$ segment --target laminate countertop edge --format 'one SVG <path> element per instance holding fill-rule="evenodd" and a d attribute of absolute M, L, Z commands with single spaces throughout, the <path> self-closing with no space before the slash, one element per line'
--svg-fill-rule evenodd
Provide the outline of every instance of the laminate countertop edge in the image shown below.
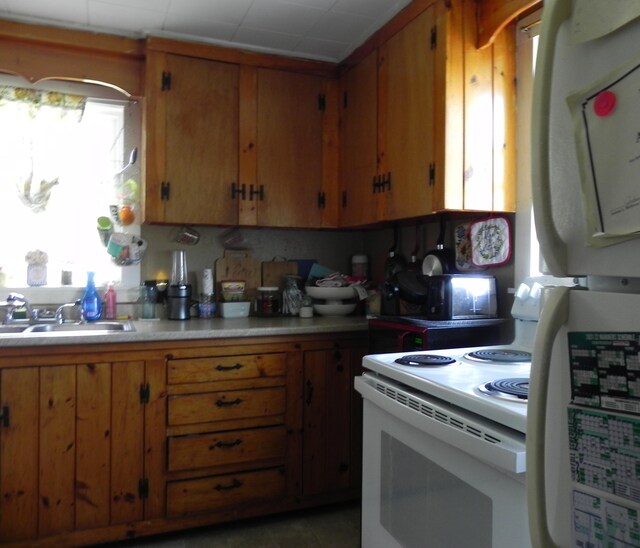
<path fill-rule="evenodd" d="M 153 342 L 250 337 L 260 337 L 366 331 L 368 327 L 367 318 L 363 316 L 314 316 L 313 318 L 283 317 L 270 318 L 254 317 L 231 319 L 217 318 L 207 319 L 195 318 L 183 321 L 166 320 L 148 321 L 133 321 L 135 331 L 96 334 L 89 331 L 80 333 L 32 333 L 0 334 L 0 348 L 48 346 L 54 345 Z"/>

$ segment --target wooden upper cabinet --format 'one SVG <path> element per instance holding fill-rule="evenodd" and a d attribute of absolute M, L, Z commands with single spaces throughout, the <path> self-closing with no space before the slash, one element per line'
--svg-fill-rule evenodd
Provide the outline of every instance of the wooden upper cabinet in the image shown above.
<path fill-rule="evenodd" d="M 502 32 L 490 47 L 477 51 L 474 3 L 453 0 L 448 4 L 434 1 L 396 32 L 378 44 L 376 49 L 342 76 L 341 85 L 347 94 L 347 107 L 341 107 L 341 188 L 346 198 L 342 203 L 341 222 L 343 226 L 367 225 L 373 222 L 416 218 L 444 211 L 515 211 L 515 96 L 514 35 L 510 32 Z M 373 146 L 367 132 L 375 132 L 378 142 Z M 377 152 L 377 163 L 372 170 L 372 148 Z M 359 211 L 354 202 L 362 203 L 364 211 Z M 355 107 L 350 96 L 359 97 Z M 360 84 L 367 91 L 358 93 Z M 375 70 L 373 59 L 377 55 Z"/>
<path fill-rule="evenodd" d="M 163 223 L 214 224 L 236 224 L 238 219 L 237 197 L 233 191 L 238 186 L 239 110 L 239 67 L 235 64 L 151 51 L 147 61 L 148 117 L 147 168 L 145 202 L 145 221 Z"/>
<path fill-rule="evenodd" d="M 365 225 L 376 221 L 378 217 L 379 194 L 374 191 L 377 173 L 377 51 L 373 51 L 361 62 L 346 73 L 341 79 L 340 116 L 340 226 Z"/>
<path fill-rule="evenodd" d="M 255 172 L 248 170 L 242 180 L 246 187 L 248 203 L 243 201 L 240 224 L 276 227 L 298 227 L 309 228 L 336 225 L 335 212 L 336 188 L 329 187 L 336 184 L 337 164 L 333 175 L 334 163 L 327 161 L 326 155 L 334 154 L 326 136 L 337 132 L 337 126 L 330 127 L 325 118 L 335 118 L 337 92 L 332 89 L 326 78 L 266 68 L 255 68 L 255 127 L 253 136 L 250 131 L 241 141 L 243 154 L 255 146 L 255 158 L 251 165 Z M 252 104 L 251 96 L 244 95 L 242 99 L 243 109 Z"/>
<path fill-rule="evenodd" d="M 434 13 L 436 8 L 432 5 L 424 11 L 380 48 L 379 73 L 379 116 L 378 143 L 380 163 L 379 171 L 382 176 L 383 190 L 385 197 L 385 220 L 392 220 L 415 217 L 433 212 L 432 193 L 433 178 L 430 181 L 430 167 L 434 162 L 434 141 L 439 138 L 441 127 L 434 127 L 434 97 L 442 91 L 435 89 L 435 56 L 437 41 Z"/>

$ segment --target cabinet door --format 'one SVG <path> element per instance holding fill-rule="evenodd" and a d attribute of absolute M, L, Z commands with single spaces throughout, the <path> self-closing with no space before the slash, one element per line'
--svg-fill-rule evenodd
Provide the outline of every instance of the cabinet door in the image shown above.
<path fill-rule="evenodd" d="M 152 458 L 145 471 L 145 439 L 152 439 L 145 431 L 145 384 L 145 361 L 102 363 L 9 369 L 0 371 L 0 395 L 4 418 L 0 432 L 0 539 L 27 540 L 140 520 L 146 517 L 157 517 L 156 505 L 150 505 L 151 511 L 145 512 L 148 479 L 156 467 Z M 163 447 L 153 446 L 147 441 L 147 453 L 160 453 Z M 152 488 L 165 491 L 158 481 Z M 153 424 L 149 423 L 147 430 L 153 431 Z"/>
<path fill-rule="evenodd" d="M 238 214 L 237 196 L 231 191 L 238 182 L 239 70 L 237 65 L 169 54 L 151 53 L 147 72 L 149 93 L 147 109 L 149 122 L 145 221 L 152 222 L 206 224 L 233 224 L 237 222 Z"/>
<path fill-rule="evenodd" d="M 375 51 L 344 75 L 341 80 L 340 157 L 341 208 L 340 213 L 340 226 L 357 226 L 379 221 L 378 205 L 382 194 L 373 190 L 377 172 L 377 52 Z"/>
<path fill-rule="evenodd" d="M 432 5 L 384 44 L 380 49 L 379 86 L 380 99 L 379 110 L 379 147 L 380 163 L 379 170 L 385 181 L 391 178 L 384 191 L 386 203 L 385 220 L 391 220 L 413 217 L 432 213 L 432 189 L 430 179 L 430 167 L 434 161 L 434 141 L 439 135 L 439 129 L 434 127 L 434 95 L 445 91 L 435 89 L 435 49 L 432 45 L 435 6 Z"/>
<path fill-rule="evenodd" d="M 349 349 L 330 349 L 304 352 L 304 422 L 303 445 L 303 494 L 307 496 L 346 490 L 360 486 L 360 461 L 361 417 L 358 410 L 361 405 L 353 387 L 353 377 L 359 370 L 359 366 L 364 350 L 359 348 Z"/>
<path fill-rule="evenodd" d="M 323 222 L 323 210 L 319 199 L 323 190 L 323 108 L 325 80 L 319 77 L 267 69 L 258 69 L 257 82 L 257 183 L 255 191 L 263 187 L 263 197 L 257 205 L 257 222 L 258 226 L 283 227 L 321 227 Z"/>

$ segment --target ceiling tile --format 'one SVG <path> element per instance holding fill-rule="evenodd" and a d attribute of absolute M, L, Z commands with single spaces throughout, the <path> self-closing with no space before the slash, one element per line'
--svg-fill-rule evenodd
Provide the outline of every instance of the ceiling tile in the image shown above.
<path fill-rule="evenodd" d="M 239 43 L 246 43 L 263 48 L 288 51 L 292 51 L 300 41 L 301 37 L 294 35 L 244 27 L 239 27 L 233 41 Z"/>
<path fill-rule="evenodd" d="M 279 0 L 260 0 L 253 3 L 244 20 L 241 26 L 255 29 L 259 28 L 268 31 L 304 35 L 315 25 L 322 15 L 324 10 L 308 7 Z"/>
<path fill-rule="evenodd" d="M 96 3 L 112 4 L 112 5 L 136 9 L 166 12 L 170 4 L 170 0 L 90 0 Z"/>
<path fill-rule="evenodd" d="M 156 31 L 161 29 L 164 23 L 165 15 L 163 12 L 153 11 L 126 7 L 90 0 L 88 5 L 89 9 L 89 24 L 93 26 L 110 29 L 116 29 L 135 33 L 139 33 L 141 29 L 145 31 Z"/>
<path fill-rule="evenodd" d="M 169 15 L 173 16 L 179 14 L 185 19 L 190 18 L 194 20 L 202 18 L 234 24 L 240 24 L 254 0 L 169 0 L 170 4 L 168 10 Z"/>
<path fill-rule="evenodd" d="M 168 32 L 177 33 L 185 37 L 193 37 L 193 36 L 217 40 L 228 41 L 232 39 L 237 29 L 237 25 L 227 23 L 218 21 L 212 21 L 201 18 L 195 21 L 187 14 L 174 13 L 168 15 L 164 25 L 164 30 Z"/>
<path fill-rule="evenodd" d="M 351 14 L 326 12 L 309 32 L 308 37 L 317 39 L 344 42 L 350 42 L 356 37 L 360 37 L 363 31 L 373 25 L 374 22 L 370 19 Z"/>
<path fill-rule="evenodd" d="M 385 17 L 390 13 L 394 14 L 412 1 L 410 0 L 337 0 L 331 11 L 355 14 L 378 19 Z"/>
<path fill-rule="evenodd" d="M 88 24 L 87 8 L 85 0 L 61 0 L 54 2 L 47 0 L 7 0 L 7 9 L 13 13 L 21 16 L 42 18 L 61 22 L 68 21 L 72 23 L 84 25 Z"/>

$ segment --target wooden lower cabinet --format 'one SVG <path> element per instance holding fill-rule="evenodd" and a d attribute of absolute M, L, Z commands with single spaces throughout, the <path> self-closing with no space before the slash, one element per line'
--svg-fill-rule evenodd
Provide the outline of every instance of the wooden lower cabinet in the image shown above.
<path fill-rule="evenodd" d="M 79 546 L 142 536 L 323 504 L 359 496 L 360 477 L 360 399 L 353 389 L 353 376 L 358 373 L 367 333 L 356 333 L 166 342 L 4 349 L 0 359 L 0 546 Z"/>
<path fill-rule="evenodd" d="M 162 443 L 157 430 L 151 426 L 146 430 L 147 414 L 153 415 L 155 406 L 163 406 L 161 390 L 152 397 L 146 390 L 150 377 L 163 378 L 163 362 L 138 360 L 115 362 L 91 361 L 47 366 L 10 367 L 0 370 L 0 396 L 4 418 L 0 434 L 0 542 L 29 541 L 68 533 L 158 517 L 165 511 L 161 463 L 158 447 L 152 447 L 154 437 Z"/>

